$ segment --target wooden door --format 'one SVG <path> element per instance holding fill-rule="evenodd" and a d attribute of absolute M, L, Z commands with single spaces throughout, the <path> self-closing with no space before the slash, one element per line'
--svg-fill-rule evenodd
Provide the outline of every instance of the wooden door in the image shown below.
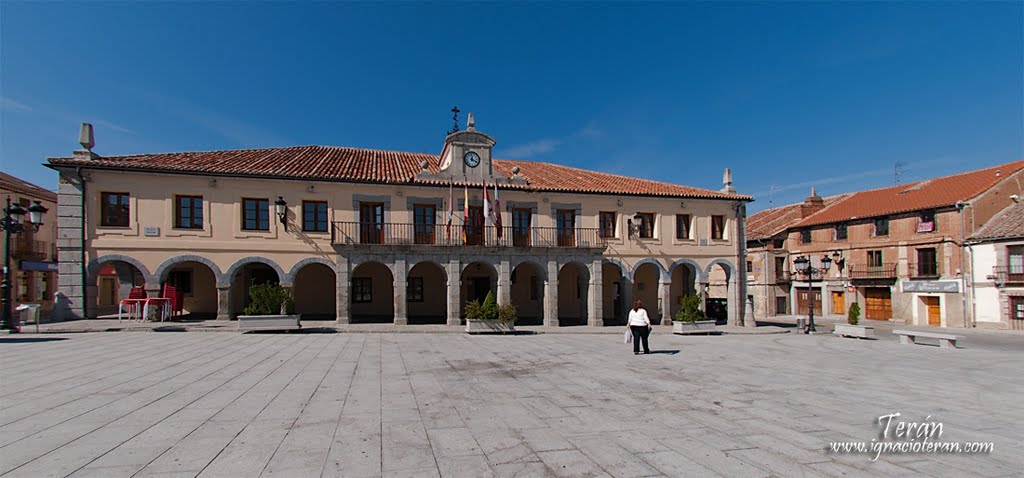
<path fill-rule="evenodd" d="M 118 283 L 116 278 L 112 277 L 107 277 L 101 276 L 99 279 L 99 283 L 98 306 L 112 306 L 118 304 Z"/>
<path fill-rule="evenodd" d="M 811 297 L 810 296 L 810 290 L 806 288 L 797 289 L 797 315 L 808 315 Z M 822 297 L 820 289 L 813 290 L 814 312 L 816 315 L 821 316 L 822 304 Z"/>
<path fill-rule="evenodd" d="M 865 318 L 872 320 L 889 320 L 892 316 L 891 291 L 887 288 L 867 288 L 865 291 Z"/>
<path fill-rule="evenodd" d="M 922 297 L 925 303 L 927 308 L 928 325 L 933 326 L 941 326 L 941 316 L 940 297 Z"/>
<path fill-rule="evenodd" d="M 483 210 L 482 206 L 479 207 L 471 206 L 469 209 L 469 220 L 466 224 L 466 244 L 471 245 L 483 245 L 484 220 Z"/>
<path fill-rule="evenodd" d="M 360 203 L 360 241 L 364 244 L 382 244 L 384 239 L 384 205 L 381 203 Z"/>
<path fill-rule="evenodd" d="M 832 310 L 833 314 L 846 315 L 845 302 L 845 297 L 844 292 L 838 292 L 834 291 L 831 293 L 832 299 Z"/>

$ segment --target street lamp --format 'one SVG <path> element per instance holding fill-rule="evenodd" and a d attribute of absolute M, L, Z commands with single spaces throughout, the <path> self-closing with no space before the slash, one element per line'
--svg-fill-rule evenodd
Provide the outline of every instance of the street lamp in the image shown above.
<path fill-rule="evenodd" d="M 809 286 L 809 317 L 808 324 L 804 334 L 816 332 L 814 321 L 814 293 L 813 295 L 814 274 L 819 273 L 823 276 L 828 272 L 832 264 L 832 260 L 828 255 L 824 255 L 821 259 L 821 267 L 817 268 L 811 267 L 811 260 L 805 256 L 800 256 L 794 260 L 794 267 L 798 273 L 806 275 Z"/>
<path fill-rule="evenodd" d="M 0 286 L 2 305 L 2 322 L 0 328 L 7 330 L 11 333 L 18 333 L 18 328 L 12 318 L 10 291 L 11 287 L 10 280 L 11 267 L 10 269 L 11 236 L 25 231 L 37 231 L 42 224 L 43 215 L 49 210 L 37 200 L 26 209 L 17 204 L 12 203 L 9 195 L 6 200 L 5 216 L 0 221 L 0 226 L 5 232 L 5 253 L 3 267 L 3 277 Z M 24 224 L 24 219 L 27 212 L 30 223 Z"/>
<path fill-rule="evenodd" d="M 287 203 L 282 196 L 278 196 L 280 197 L 274 202 L 276 215 L 278 216 L 281 223 L 285 225 L 287 224 Z"/>

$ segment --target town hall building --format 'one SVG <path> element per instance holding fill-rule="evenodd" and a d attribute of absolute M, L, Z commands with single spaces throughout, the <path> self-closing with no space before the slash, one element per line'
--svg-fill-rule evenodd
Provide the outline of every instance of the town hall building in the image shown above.
<path fill-rule="evenodd" d="M 597 172 L 550 163 L 494 159 L 496 140 L 476 128 L 471 114 L 467 129 L 446 135 L 439 155 L 330 146 L 312 146 L 111 156 L 94 153 L 91 125 L 83 125 L 82 148 L 69 157 L 50 158 L 47 165 L 59 172 L 58 236 L 60 319 L 93 318 L 113 313 L 131 288 L 141 286 L 155 297 L 166 283 L 185 293 L 183 312 L 197 318 L 232 319 L 244 311 L 251 285 L 274 281 L 289 290 L 303 319 L 333 319 L 341 323 L 460 324 L 466 303 L 494 292 L 499 304 L 516 304 L 521 324 L 601 326 L 623 323 L 632 300 L 640 299 L 655 321 L 669 323 L 683 296 L 696 294 L 723 307 L 723 320 L 743 324 L 745 276 L 737 267 L 743 265 L 745 205 L 752 197 L 736 193 L 727 169 L 723 188 L 717 191 Z"/>

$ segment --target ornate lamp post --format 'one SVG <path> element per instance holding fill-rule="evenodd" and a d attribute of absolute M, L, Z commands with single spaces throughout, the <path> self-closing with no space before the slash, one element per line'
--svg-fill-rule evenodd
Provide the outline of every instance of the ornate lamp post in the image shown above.
<path fill-rule="evenodd" d="M 805 330 L 805 334 L 816 333 L 814 322 L 814 293 L 813 289 L 814 279 L 814 274 L 820 273 L 823 277 L 828 272 L 832 263 L 832 259 L 826 255 L 821 258 L 821 268 L 817 268 L 811 267 L 811 260 L 805 256 L 800 256 L 794 260 L 794 265 L 798 273 L 806 275 L 809 286 L 809 316 L 808 325 Z"/>
<path fill-rule="evenodd" d="M 282 224 L 287 225 L 287 202 L 280 196 L 274 203 L 275 208 L 275 212 L 279 219 Z"/>
<path fill-rule="evenodd" d="M 0 328 L 7 330 L 11 333 L 18 333 L 18 328 L 12 318 L 10 290 L 11 286 L 10 280 L 11 268 L 10 268 L 11 236 L 28 230 L 37 231 L 42 224 L 42 217 L 49 210 L 36 200 L 27 210 L 16 204 L 12 204 L 9 195 L 6 201 L 5 215 L 0 221 L 0 226 L 5 232 L 5 251 L 2 283 L 0 287 L 2 291 L 2 322 Z M 30 223 L 24 224 L 24 217 L 27 212 Z"/>

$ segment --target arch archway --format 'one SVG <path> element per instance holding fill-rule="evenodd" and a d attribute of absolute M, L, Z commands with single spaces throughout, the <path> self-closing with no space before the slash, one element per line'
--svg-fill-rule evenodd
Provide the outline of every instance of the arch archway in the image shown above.
<path fill-rule="evenodd" d="M 658 300 L 659 292 L 659 286 L 662 272 L 658 264 L 654 262 L 642 262 L 635 267 L 633 272 L 632 297 L 633 301 L 640 300 L 642 303 L 653 323 L 659 323 L 661 315 L 660 310 L 660 305 Z M 626 306 L 631 307 L 632 303 Z"/>
<path fill-rule="evenodd" d="M 443 267 L 434 262 L 424 261 L 416 264 L 411 268 L 407 276 L 408 281 L 406 295 L 408 324 L 445 324 L 447 315 L 447 274 Z"/>
<path fill-rule="evenodd" d="M 91 304 L 94 308 L 90 316 L 94 318 L 117 315 L 120 301 L 127 298 L 132 287 L 145 286 L 150 276 L 144 265 L 132 257 L 118 255 L 102 256 L 92 262 L 87 270 L 91 279 L 88 285 L 96 287 L 96 294 Z"/>
<path fill-rule="evenodd" d="M 544 284 L 546 280 L 546 275 L 543 268 L 531 261 L 524 261 L 513 268 L 510 275 L 510 293 L 511 303 L 517 307 L 518 325 L 543 325 L 543 312 Z"/>
<path fill-rule="evenodd" d="M 706 282 L 705 287 L 705 312 L 708 317 L 715 320 L 718 325 L 728 324 L 729 308 L 736 305 L 729 303 L 730 289 L 730 280 L 735 272 L 731 263 L 720 259 L 710 262 L 705 271 Z"/>
<path fill-rule="evenodd" d="M 359 264 L 353 269 L 350 281 L 351 323 L 394 323 L 394 281 L 392 272 L 386 265 L 378 262 L 371 261 Z"/>
<path fill-rule="evenodd" d="M 459 314 L 464 318 L 464 312 L 465 304 L 474 300 L 483 303 L 488 292 L 493 292 L 497 297 L 497 272 L 493 265 L 481 261 L 478 261 L 467 264 L 464 268 L 460 276 L 461 280 L 461 285 L 462 309 Z"/>
<path fill-rule="evenodd" d="M 280 269 L 270 261 L 255 260 L 242 263 L 236 263 L 229 271 L 227 279 L 231 281 L 231 312 L 232 316 L 244 315 L 244 310 L 251 303 L 250 287 L 267 283 L 282 283 Z"/>
<path fill-rule="evenodd" d="M 165 262 L 158 270 L 155 276 L 160 278 L 161 291 L 164 284 L 174 285 L 183 297 L 182 312 L 188 319 L 207 320 L 217 318 L 218 292 L 216 287 L 218 272 L 210 267 L 207 260 L 203 262 L 188 260 L 172 262 Z"/>
<path fill-rule="evenodd" d="M 294 282 L 293 295 L 296 313 L 301 315 L 302 320 L 334 320 L 336 316 L 336 274 L 334 268 L 321 262 L 316 261 L 297 266 L 292 271 Z"/>
<path fill-rule="evenodd" d="M 628 309 L 629 282 L 620 264 L 612 262 L 604 261 L 602 265 L 602 287 L 603 321 L 604 325 L 620 325 L 625 323 L 626 313 Z"/>
<path fill-rule="evenodd" d="M 576 262 L 569 262 L 561 267 L 558 277 L 558 306 L 559 324 L 563 326 L 572 325 L 587 325 L 587 310 L 590 276 L 588 268 L 583 264 Z"/>
<path fill-rule="evenodd" d="M 671 269 L 670 275 L 671 279 L 670 292 L 671 301 L 670 308 L 670 313 L 673 318 L 680 309 L 680 300 L 684 297 L 698 294 L 697 284 L 699 283 L 700 271 L 696 263 L 689 261 L 677 261 Z"/>

